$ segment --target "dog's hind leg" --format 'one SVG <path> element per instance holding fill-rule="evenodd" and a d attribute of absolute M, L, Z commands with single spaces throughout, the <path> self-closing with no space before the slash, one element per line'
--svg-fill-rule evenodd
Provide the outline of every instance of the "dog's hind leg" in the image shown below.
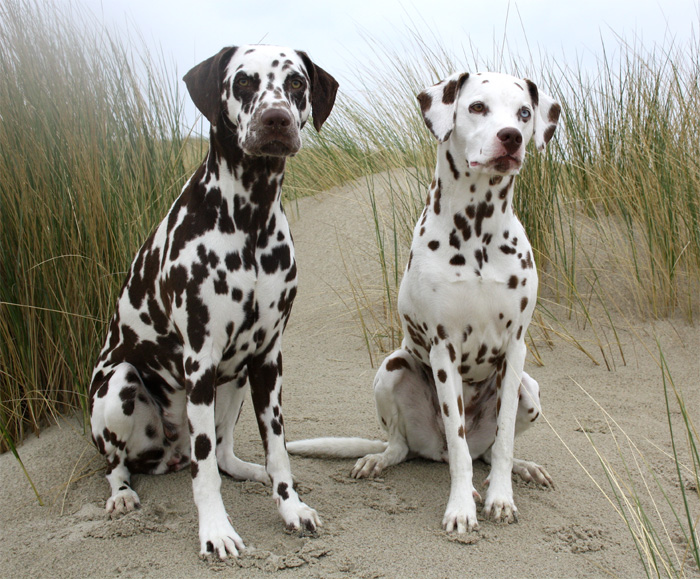
<path fill-rule="evenodd" d="M 521 384 L 519 395 L 519 401 L 516 419 L 515 432 L 516 436 L 529 428 L 539 416 L 541 408 L 538 383 L 525 372 L 522 373 Z M 514 458 L 512 471 L 527 482 L 534 482 L 547 487 L 554 487 L 553 480 L 545 468 L 533 462 Z M 491 447 L 481 457 L 486 463 L 491 464 Z"/>
<path fill-rule="evenodd" d="M 523 371 L 520 385 L 518 407 L 516 418 L 515 433 L 516 436 L 529 428 L 536 420 L 539 416 L 541 411 L 541 405 L 539 393 L 539 383 Z"/>
<path fill-rule="evenodd" d="M 219 385 L 216 390 L 216 402 L 215 406 L 217 439 L 216 450 L 217 462 L 221 471 L 237 480 L 249 480 L 259 482 L 270 485 L 270 479 L 264 467 L 260 465 L 246 462 L 235 456 L 234 451 L 234 431 L 246 396 L 249 390 L 246 376 L 238 380 Z"/>
<path fill-rule="evenodd" d="M 433 390 L 420 370 L 411 354 L 404 349 L 400 349 L 389 355 L 384 361 L 377 373 L 374 382 L 375 405 L 380 426 L 388 433 L 388 444 L 384 452 L 366 455 L 357 461 L 351 473 L 353 478 L 371 478 L 379 476 L 384 469 L 402 462 L 411 456 L 420 456 L 434 460 L 444 460 L 444 439 L 437 423 Z"/>
<path fill-rule="evenodd" d="M 539 384 L 524 371 L 521 378 L 521 385 L 519 395 L 519 404 L 516 419 L 515 432 L 516 436 L 526 430 L 536 421 L 540 414 L 541 408 L 539 393 Z M 535 482 L 547 487 L 554 487 L 553 480 L 545 468 L 533 462 L 513 458 L 513 473 L 517 474 L 524 480 L 528 482 Z"/>
<path fill-rule="evenodd" d="M 163 434 L 162 422 L 155 405 L 145 391 L 139 374 L 131 364 L 121 363 L 101 381 L 92 384 L 92 407 L 91 416 L 93 440 L 101 453 L 105 455 L 107 463 L 106 477 L 111 487 L 111 495 L 106 504 L 107 512 L 124 513 L 140 507 L 139 497 L 131 487 L 131 471 L 128 465 L 136 466 L 136 472 L 165 472 L 168 466 L 163 463 L 165 452 L 162 444 Z"/>

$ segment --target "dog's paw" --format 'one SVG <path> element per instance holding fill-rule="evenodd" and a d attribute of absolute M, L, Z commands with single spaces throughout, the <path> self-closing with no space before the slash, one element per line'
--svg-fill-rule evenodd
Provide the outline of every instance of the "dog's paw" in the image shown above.
<path fill-rule="evenodd" d="M 200 558 L 206 558 L 213 556 L 217 556 L 222 560 L 226 559 L 228 555 L 238 557 L 240 551 L 246 548 L 240 536 L 235 531 L 232 525 L 230 518 L 226 516 L 213 519 L 209 519 L 205 522 L 200 522 Z"/>
<path fill-rule="evenodd" d="M 291 532 L 299 531 L 302 533 L 315 533 L 320 526 L 322 526 L 322 522 L 316 511 L 298 499 L 294 499 L 290 497 L 286 500 L 280 500 L 279 509 L 287 530 Z"/>
<path fill-rule="evenodd" d="M 473 498 L 466 497 L 455 499 L 450 498 L 442 522 L 442 526 L 445 531 L 449 533 L 456 532 L 460 534 L 474 531 L 479 529 L 479 525 L 477 520 L 476 505 Z"/>
<path fill-rule="evenodd" d="M 107 500 L 105 509 L 108 514 L 123 514 L 133 510 L 141 508 L 140 500 L 136 492 L 129 488 L 124 488 L 112 496 Z"/>
<path fill-rule="evenodd" d="M 487 493 L 486 500 L 484 506 L 483 513 L 486 518 L 498 522 L 514 523 L 518 521 L 517 509 L 514 503 L 512 496 L 503 495 L 499 496 L 495 493 Z"/>
<path fill-rule="evenodd" d="M 351 478 L 374 478 L 380 476 L 385 466 L 383 454 L 369 454 L 357 460 L 355 465 L 350 474 Z"/>
<path fill-rule="evenodd" d="M 519 475 L 525 482 L 533 482 L 542 485 L 542 486 L 554 488 L 554 484 L 552 479 L 548 472 L 541 466 L 533 462 L 515 459 L 514 458 L 513 469 L 513 473 Z"/>

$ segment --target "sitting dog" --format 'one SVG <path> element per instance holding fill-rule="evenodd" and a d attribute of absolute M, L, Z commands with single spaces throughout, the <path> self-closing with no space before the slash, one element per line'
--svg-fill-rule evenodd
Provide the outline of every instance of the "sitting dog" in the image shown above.
<path fill-rule="evenodd" d="M 281 339 L 296 293 L 296 265 L 289 227 L 280 201 L 286 158 L 301 149 L 300 131 L 310 114 L 318 131 L 332 110 L 338 84 L 304 53 L 283 47 L 257 45 L 227 48 L 190 70 L 183 79 L 195 104 L 211 124 L 208 154 L 164 219 L 137 254 L 122 289 L 89 389 L 93 441 L 106 459 L 111 495 L 106 505 L 107 512 L 125 512 L 140 506 L 139 498 L 130 485 L 131 473 L 162 474 L 191 465 L 194 499 L 198 509 L 201 554 L 236 555 L 245 546 L 234 529 L 222 501 L 220 471 L 236 479 L 268 483 L 287 529 L 315 530 L 321 523 L 316 511 L 302 503 L 294 489 L 285 442 L 281 402 L 282 368 Z M 233 432 L 249 388 L 266 454 L 266 468 L 239 460 L 234 454 Z"/>
<path fill-rule="evenodd" d="M 388 467 L 415 456 L 450 463 L 451 490 L 442 524 L 445 531 L 462 533 L 478 528 L 475 498 L 480 498 L 472 483 L 472 459 L 480 458 L 491 465 L 483 514 L 495 520 L 517 521 L 517 510 L 513 500 L 511 472 L 546 486 L 553 485 L 549 474 L 540 465 L 512 458 L 514 437 L 532 424 L 540 413 L 539 386 L 523 369 L 526 355 L 525 336 L 536 303 L 538 280 L 530 244 L 512 206 L 515 179 L 523 163 L 527 143 L 534 138 L 537 149 L 542 150 L 555 132 L 561 107 L 529 80 L 494 73 L 455 74 L 417 95 L 424 121 L 438 142 L 437 165 L 424 210 L 414 230 L 409 260 L 399 290 L 398 307 L 403 327 L 403 345 L 384 360 L 373 381 L 379 424 L 388 434 L 388 443 L 361 439 L 327 438 L 290 442 L 288 452 L 309 456 L 356 457 L 371 453 L 359 459 L 351 473 L 353 477 L 375 477 Z"/>

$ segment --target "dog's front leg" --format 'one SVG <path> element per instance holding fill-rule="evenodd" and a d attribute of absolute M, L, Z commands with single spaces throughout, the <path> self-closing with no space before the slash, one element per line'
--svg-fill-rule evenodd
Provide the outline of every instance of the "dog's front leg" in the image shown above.
<path fill-rule="evenodd" d="M 479 528 L 474 497 L 478 496 L 473 487 L 472 477 L 473 473 L 472 462 L 467 443 L 462 412 L 463 406 L 462 397 L 462 380 L 458 368 L 458 359 L 453 345 L 445 335 L 444 330 L 439 326 L 437 342 L 431 349 L 430 358 L 443 419 L 448 450 L 451 482 L 450 494 L 442 525 L 447 532 L 465 533 Z"/>
<path fill-rule="evenodd" d="M 216 434 L 214 401 L 215 391 L 216 366 L 213 361 L 198 359 L 194 351 L 184 358 L 190 362 L 185 364 L 187 400 L 187 414 L 190 427 L 191 449 L 191 467 L 194 499 L 198 510 L 199 519 L 200 557 L 215 553 L 223 560 L 229 554 L 238 557 L 238 550 L 246 548 L 241 539 L 234 529 L 225 509 L 220 491 L 221 483 L 216 456 Z"/>
<path fill-rule="evenodd" d="M 484 515 L 497 521 L 517 522 L 517 509 L 514 503 L 512 485 L 513 453 L 519 389 L 526 353 L 525 341 L 519 341 L 508 349 L 504 364 L 497 377 L 497 428 L 496 437 L 491 449 L 491 471 L 484 484 L 489 484 L 484 505 Z"/>
<path fill-rule="evenodd" d="M 300 500 L 294 488 L 288 455 L 285 444 L 284 427 L 281 404 L 282 374 L 282 357 L 280 340 L 277 338 L 276 344 L 265 357 L 249 364 L 249 378 L 255 411 L 266 454 L 266 468 L 272 484 L 273 496 L 288 530 L 305 530 L 314 532 L 321 523 L 318 513 Z"/>

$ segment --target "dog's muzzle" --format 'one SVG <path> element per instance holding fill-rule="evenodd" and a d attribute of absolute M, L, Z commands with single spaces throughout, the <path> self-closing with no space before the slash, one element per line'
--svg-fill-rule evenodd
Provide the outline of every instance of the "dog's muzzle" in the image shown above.
<path fill-rule="evenodd" d="M 243 147 L 245 152 L 251 155 L 286 157 L 297 153 L 301 146 L 301 141 L 298 128 L 291 114 L 287 109 L 280 107 L 272 107 L 266 109 L 259 114 L 254 115 Z"/>
<path fill-rule="evenodd" d="M 511 127 L 502 129 L 498 132 L 496 136 L 504 154 L 493 159 L 487 165 L 498 173 L 507 173 L 519 170 L 522 164 L 522 158 L 521 149 L 523 142 L 523 137 L 521 132 L 515 128 Z"/>

